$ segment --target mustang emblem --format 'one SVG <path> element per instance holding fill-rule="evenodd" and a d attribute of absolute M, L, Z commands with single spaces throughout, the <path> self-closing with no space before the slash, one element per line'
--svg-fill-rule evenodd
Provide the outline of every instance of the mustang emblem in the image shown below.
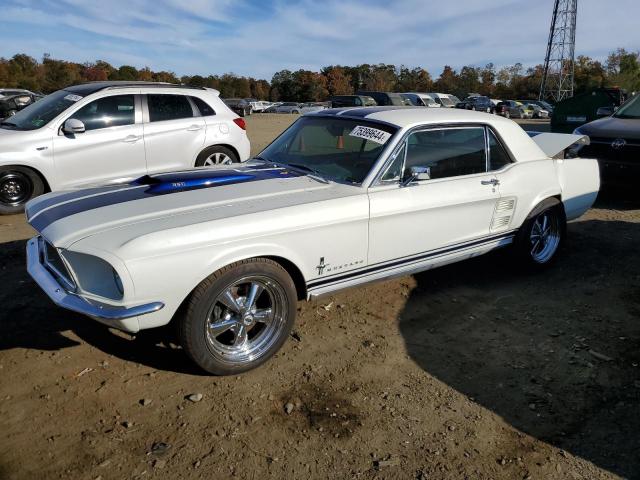
<path fill-rule="evenodd" d="M 323 274 L 324 270 L 330 264 L 325 264 L 325 258 L 321 256 L 319 264 L 316 268 L 318 272 L 319 276 Z"/>
<path fill-rule="evenodd" d="M 611 147 L 614 149 L 618 150 L 622 148 L 626 145 L 626 141 L 625 140 L 621 138 L 617 138 L 611 143 Z"/>

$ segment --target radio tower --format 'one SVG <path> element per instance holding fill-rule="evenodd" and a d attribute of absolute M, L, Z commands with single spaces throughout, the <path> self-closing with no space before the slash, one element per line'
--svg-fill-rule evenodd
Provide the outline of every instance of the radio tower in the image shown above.
<path fill-rule="evenodd" d="M 539 97 L 540 100 L 550 99 L 557 102 L 573 96 L 575 35 L 577 7 L 577 0 L 555 0 L 545 60 L 542 80 Z"/>

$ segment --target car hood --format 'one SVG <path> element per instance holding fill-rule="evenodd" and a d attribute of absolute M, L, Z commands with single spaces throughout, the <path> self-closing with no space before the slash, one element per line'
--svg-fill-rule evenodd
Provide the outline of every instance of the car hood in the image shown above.
<path fill-rule="evenodd" d="M 628 119 L 612 117 L 606 117 L 588 123 L 579 127 L 579 131 L 583 134 L 593 137 L 619 138 L 632 139 L 640 139 L 640 119 Z"/>
<path fill-rule="evenodd" d="M 322 182 L 293 170 L 275 167 L 262 163 L 247 163 L 234 168 L 222 167 L 175 172 L 142 177 L 133 183 L 71 191 L 56 192 L 38 197 L 27 204 L 26 213 L 28 222 L 50 242 L 58 248 L 66 248 L 84 238 L 109 231 L 118 230 L 119 241 L 126 242 L 132 238 L 169 229 L 234 217 L 360 193 L 360 187 Z"/>

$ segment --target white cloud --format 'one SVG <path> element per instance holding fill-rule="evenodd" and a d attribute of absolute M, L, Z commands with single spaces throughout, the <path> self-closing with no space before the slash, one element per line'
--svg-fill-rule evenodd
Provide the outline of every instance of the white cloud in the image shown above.
<path fill-rule="evenodd" d="M 21 51 L 31 52 L 45 44 L 56 45 L 70 33 L 79 30 L 87 32 L 82 47 L 58 56 L 75 59 L 86 53 L 88 61 L 100 57 L 116 63 L 127 54 L 130 59 L 145 58 L 152 69 L 170 69 L 183 74 L 236 73 L 269 78 L 277 70 L 306 68 L 315 70 L 330 64 L 387 63 L 426 67 L 436 77 L 446 63 L 457 69 L 466 64 L 481 65 L 492 62 L 497 66 L 519 62 L 526 66 L 543 62 L 553 0 L 485 0 L 481 2 L 472 0 L 399 0 L 385 3 L 360 0 L 291 1 L 280 0 L 260 8 L 241 0 L 109 0 L 108 4 L 83 0 L 8 0 L 4 15 L 32 27 L 33 32 L 22 37 L 20 44 L 1 42 L 0 54 L 9 55 Z M 582 0 L 579 5 L 576 53 L 602 57 L 617 47 L 640 48 L 636 25 L 640 7 L 637 0 L 617 0 L 616 11 L 623 11 L 626 15 L 611 15 L 611 5 L 597 0 Z M 38 36 L 39 26 L 53 27 L 60 33 L 53 39 Z"/>

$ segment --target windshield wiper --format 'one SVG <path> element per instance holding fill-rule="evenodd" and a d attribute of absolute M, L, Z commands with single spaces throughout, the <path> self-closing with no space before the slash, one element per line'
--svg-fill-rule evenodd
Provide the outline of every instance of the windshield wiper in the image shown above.
<path fill-rule="evenodd" d="M 302 164 L 292 163 L 286 163 L 285 166 L 294 167 L 292 168 L 302 170 L 310 174 L 309 176 L 315 179 L 324 183 L 330 183 L 330 181 L 326 178 L 319 172 L 307 166 Z"/>
<path fill-rule="evenodd" d="M 5 121 L 1 121 L 3 122 L 0 122 L 0 126 L 10 126 L 17 129 L 18 125 L 12 122 Z"/>

